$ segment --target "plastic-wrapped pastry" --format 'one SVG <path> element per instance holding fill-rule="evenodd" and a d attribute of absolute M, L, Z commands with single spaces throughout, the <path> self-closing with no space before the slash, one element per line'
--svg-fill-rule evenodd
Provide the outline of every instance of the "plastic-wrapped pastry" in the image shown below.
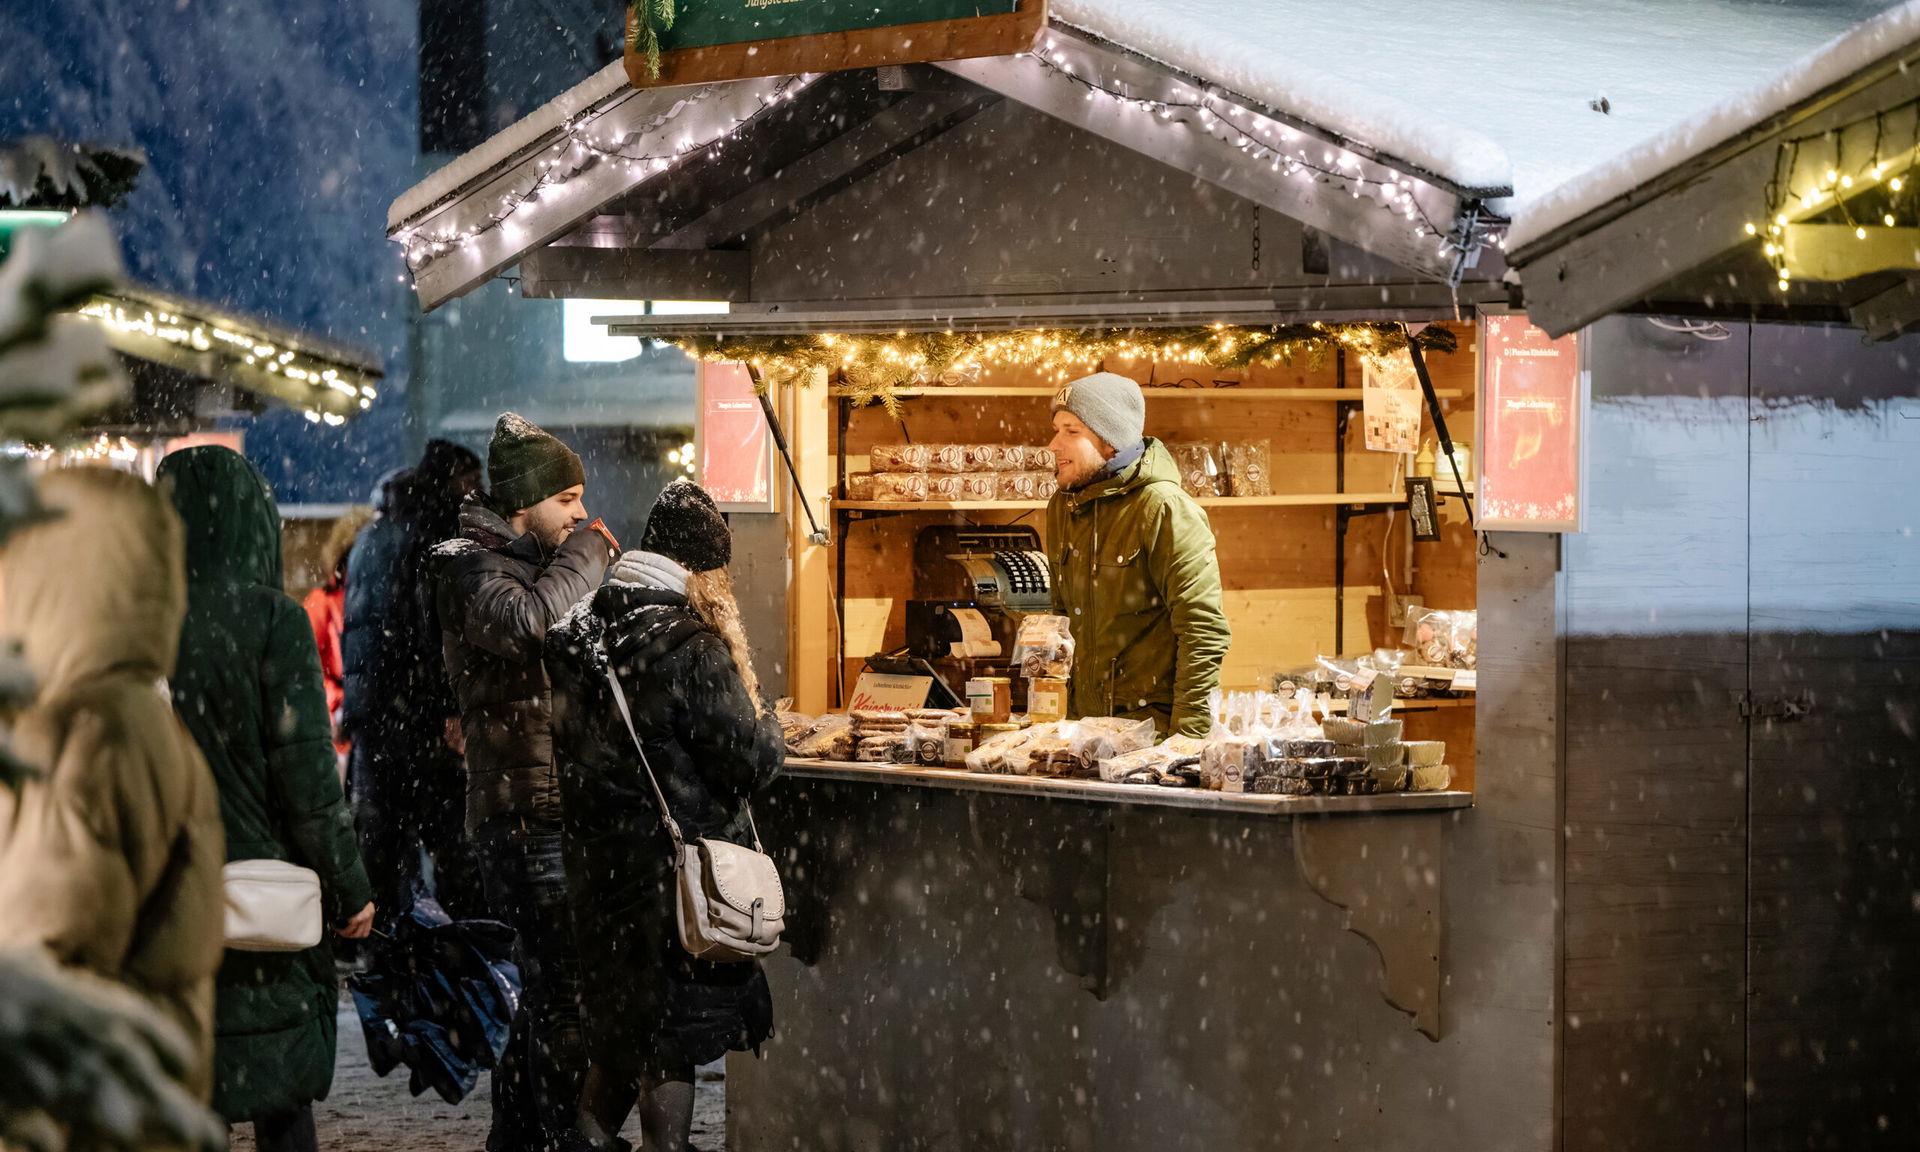
<path fill-rule="evenodd" d="M 1439 765 L 1444 761 L 1446 744 L 1441 741 L 1408 741 L 1404 744 L 1408 763 L 1416 767 Z"/>
<path fill-rule="evenodd" d="M 1190 495 L 1197 497 L 1213 497 L 1222 495 L 1221 472 L 1212 447 L 1205 443 L 1187 442 L 1175 442 L 1166 445 L 1180 473 L 1182 487 Z"/>
<path fill-rule="evenodd" d="M 1022 460 L 1021 469 L 1031 471 L 1040 471 L 1052 474 L 1056 467 L 1056 456 L 1050 448 L 1042 446 L 1021 446 Z"/>
<path fill-rule="evenodd" d="M 1223 445 L 1224 467 L 1220 469 L 1224 474 L 1226 495 L 1236 497 L 1272 496 L 1270 441 L 1258 440 Z"/>
<path fill-rule="evenodd" d="M 965 445 L 953 444 L 925 445 L 928 456 L 927 471 L 934 473 L 958 473 L 968 471 L 968 450 Z"/>
<path fill-rule="evenodd" d="M 1041 494 L 1043 483 L 1052 481 L 1052 477 L 1049 473 L 1031 472 L 1007 472 L 998 474 L 1000 478 L 1000 492 L 999 499 L 1013 501 L 1031 501 L 1044 498 Z"/>
<path fill-rule="evenodd" d="M 927 484 L 928 500 L 948 502 L 966 499 L 966 477 L 959 473 L 928 473 L 926 478 Z"/>
<path fill-rule="evenodd" d="M 921 444 L 901 444 L 897 445 L 875 445 L 870 450 L 869 458 L 872 470 L 882 473 L 925 472 L 930 464 L 930 446 Z"/>
<path fill-rule="evenodd" d="M 999 473 L 985 472 L 970 472 L 959 476 L 963 495 L 959 498 L 970 501 L 991 501 L 999 499 L 1001 480 Z"/>
<path fill-rule="evenodd" d="M 874 489 L 871 499 L 884 502 L 920 502 L 928 499 L 928 475 L 923 472 L 884 472 L 874 474 Z"/>
<path fill-rule="evenodd" d="M 998 444 L 966 445 L 966 470 L 972 472 L 994 472 L 1017 471 L 1024 467 L 1025 446 Z"/>
<path fill-rule="evenodd" d="M 846 479 L 846 499 L 854 501 L 873 501 L 876 484 L 874 473 L 850 473 Z"/>
<path fill-rule="evenodd" d="M 1411 770 L 1412 777 L 1410 787 L 1413 791 L 1443 791 L 1451 786 L 1451 767 L 1445 764 L 1415 766 Z"/>

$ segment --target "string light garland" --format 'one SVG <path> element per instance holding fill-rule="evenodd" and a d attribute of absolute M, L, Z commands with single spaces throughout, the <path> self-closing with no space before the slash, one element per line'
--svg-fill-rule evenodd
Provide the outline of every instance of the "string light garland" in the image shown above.
<path fill-rule="evenodd" d="M 111 297 L 96 297 L 76 313 L 116 332 L 144 336 L 198 352 L 208 353 L 303 384 L 316 393 L 311 404 L 300 406 L 310 422 L 342 425 L 346 418 L 331 408 L 367 409 L 379 395 L 373 386 L 347 379 L 338 364 L 218 321 L 171 312 L 163 308 L 142 306 Z"/>
<path fill-rule="evenodd" d="M 1760 245 L 1763 256 L 1776 275 L 1776 291 L 1787 292 L 1792 284 L 1795 229 L 1812 223 L 1825 235 L 1841 228 L 1864 246 L 1876 234 L 1897 230 L 1913 234 L 1920 226 L 1920 199 L 1916 198 L 1912 171 L 1920 155 L 1920 102 L 1919 98 L 1835 128 L 1782 140 L 1776 147 L 1775 162 L 1764 190 L 1765 215 L 1744 224 L 1744 233 Z M 1863 136 L 1870 126 L 1873 140 L 1853 155 L 1865 161 L 1849 163 L 1849 136 Z M 1904 117 L 1910 121 L 1905 132 L 1890 132 L 1890 124 Z"/>
<path fill-rule="evenodd" d="M 404 229 L 394 235 L 403 247 L 409 268 L 417 273 L 441 256 L 507 224 L 523 206 L 564 185 L 576 175 L 601 162 L 623 163 L 628 171 L 643 178 L 666 170 L 679 160 L 704 150 L 718 148 L 736 131 L 771 108 L 789 100 L 818 77 L 815 73 L 783 77 L 770 94 L 760 97 L 752 110 L 731 120 L 724 128 L 700 140 L 683 139 L 668 151 L 630 152 L 628 142 L 663 130 L 688 108 L 697 107 L 722 85 L 710 84 L 674 104 L 668 111 L 635 128 L 621 131 L 617 139 L 596 138 L 594 131 L 604 109 L 585 112 L 565 122 L 559 129 L 564 138 L 549 145 L 527 186 L 504 196 L 494 211 L 479 222 L 463 228 L 442 230 Z"/>
<path fill-rule="evenodd" d="M 1202 364 L 1220 370 L 1291 364 L 1304 357 L 1312 368 L 1322 365 L 1329 353 L 1339 348 L 1362 357 L 1382 357 L 1406 349 L 1409 340 L 1402 325 L 1383 323 L 1318 323 L 1259 327 L 1223 324 L 1168 328 L 1037 329 L 1002 332 L 897 332 L 891 336 L 861 334 L 686 336 L 671 341 L 690 356 L 705 360 L 749 363 L 765 383 L 806 383 L 820 370 L 832 374 L 858 406 L 878 402 L 897 414 L 900 390 L 963 382 L 993 368 L 1037 368 L 1056 382 L 1089 372 L 1106 359 Z M 1425 351 L 1451 353 L 1458 345 L 1452 331 L 1432 325 L 1411 338 Z"/>
<path fill-rule="evenodd" d="M 1465 262 L 1481 244 L 1491 242 L 1504 249 L 1504 232 L 1476 213 L 1457 226 L 1443 227 L 1432 219 L 1414 194 L 1414 180 L 1404 176 L 1385 178 L 1365 176 L 1360 157 L 1344 149 L 1312 144 L 1303 133 L 1283 124 L 1266 123 L 1258 126 L 1269 138 L 1241 126 L 1234 117 L 1246 110 L 1219 102 L 1203 88 L 1188 99 L 1162 99 L 1132 95 L 1076 72 L 1057 42 L 1051 39 L 1032 56 L 1052 74 L 1084 89 L 1087 100 L 1104 99 L 1118 106 L 1145 112 L 1217 139 L 1225 132 L 1227 142 L 1246 154 L 1269 165 L 1270 170 L 1303 181 L 1315 181 L 1344 188 L 1355 199 L 1367 194 L 1384 208 L 1416 223 L 1415 235 L 1436 237 L 1440 254 L 1454 256 L 1456 269 L 1464 270 Z M 1318 148 L 1322 157 L 1316 162 L 1308 148 Z"/>

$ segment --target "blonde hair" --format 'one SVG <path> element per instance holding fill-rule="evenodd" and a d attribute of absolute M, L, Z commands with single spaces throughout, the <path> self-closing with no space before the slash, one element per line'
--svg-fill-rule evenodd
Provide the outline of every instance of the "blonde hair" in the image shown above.
<path fill-rule="evenodd" d="M 356 506 L 335 520 L 321 549 L 322 584 L 331 584 L 360 533 L 374 518 L 372 508 L 363 506 Z"/>
<path fill-rule="evenodd" d="M 696 616 L 717 632 L 728 648 L 736 671 L 757 708 L 760 704 L 760 684 L 751 660 L 751 652 L 729 573 L 725 567 L 709 571 L 690 574 L 687 583 L 687 595 L 689 606 Z"/>

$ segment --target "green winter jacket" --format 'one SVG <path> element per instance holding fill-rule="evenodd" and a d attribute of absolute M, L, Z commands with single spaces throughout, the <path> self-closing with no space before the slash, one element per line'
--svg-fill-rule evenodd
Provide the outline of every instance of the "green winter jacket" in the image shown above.
<path fill-rule="evenodd" d="M 1230 642 L 1211 525 L 1203 509 L 1180 487 L 1177 467 L 1161 442 L 1148 437 L 1143 457 L 1114 476 L 1101 478 L 1079 490 L 1057 492 L 1047 510 L 1047 537 L 1055 611 L 1068 617 L 1076 649 L 1068 710 L 1072 716 L 1119 716 L 1154 719 L 1158 735 L 1205 735 L 1210 725 L 1208 694 L 1219 684 L 1220 666 Z"/>
<path fill-rule="evenodd" d="M 281 590 L 280 518 L 265 481 L 242 456 L 222 447 L 199 447 L 172 454 L 161 463 L 157 479 L 185 523 L 188 601 L 172 689 L 176 710 L 202 750 L 218 788 L 228 859 L 286 859 L 318 872 L 329 929 L 348 919 L 372 898 L 336 770 L 316 643 L 304 610 Z M 227 951 L 216 982 L 214 1109 L 232 1123 L 280 1114 L 327 1095 L 333 1077 L 338 993 L 329 944 L 295 953 Z"/>

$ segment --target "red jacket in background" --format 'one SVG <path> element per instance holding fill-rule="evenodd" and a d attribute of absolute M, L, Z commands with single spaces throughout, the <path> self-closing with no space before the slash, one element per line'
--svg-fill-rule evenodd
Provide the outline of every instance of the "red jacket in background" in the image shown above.
<path fill-rule="evenodd" d="M 343 581 L 336 579 L 323 586 L 314 588 L 305 596 L 304 605 L 317 643 L 329 717 L 338 718 L 344 698 L 343 664 L 341 640 L 344 617 L 345 590 Z M 336 751 L 343 754 L 349 750 L 348 742 L 336 741 Z"/>

